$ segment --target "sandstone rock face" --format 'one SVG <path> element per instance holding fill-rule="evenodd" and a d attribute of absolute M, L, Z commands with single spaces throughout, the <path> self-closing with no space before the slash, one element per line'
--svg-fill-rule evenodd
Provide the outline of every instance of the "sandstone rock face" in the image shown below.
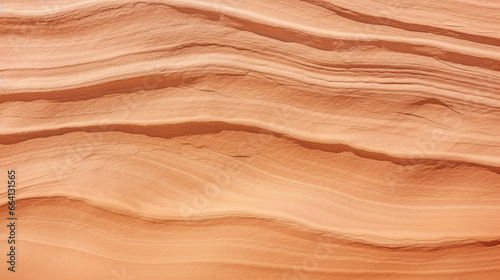
<path fill-rule="evenodd" d="M 495 280 L 500 278 L 500 1 L 460 0 L 424 1 L 270 0 L 168 0 L 146 1 L 113 0 L 4 0 L 0 12 L 0 179 L 2 279 L 118 279 L 478 279 Z M 10 238 L 8 223 L 15 221 L 15 272 L 9 271 Z M 15 201 L 15 215 L 8 214 L 11 201 Z M 9 178 L 9 170 L 15 170 L 15 179 Z"/>

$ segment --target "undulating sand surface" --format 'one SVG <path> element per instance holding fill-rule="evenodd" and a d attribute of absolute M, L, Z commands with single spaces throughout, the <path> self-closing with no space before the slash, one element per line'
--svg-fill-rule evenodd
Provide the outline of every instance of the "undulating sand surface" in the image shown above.
<path fill-rule="evenodd" d="M 349 1 L 345 0 L 169 0 L 147 1 L 109 0 L 4 0 L 0 7 L 0 161 L 1 279 L 51 280 L 110 279 L 116 280 L 149 279 L 381 279 L 498 280 L 500 274 L 500 1 L 442 0 Z M 9 255 L 13 231 L 15 238 L 15 263 Z M 14 202 L 15 214 L 8 209 Z"/>

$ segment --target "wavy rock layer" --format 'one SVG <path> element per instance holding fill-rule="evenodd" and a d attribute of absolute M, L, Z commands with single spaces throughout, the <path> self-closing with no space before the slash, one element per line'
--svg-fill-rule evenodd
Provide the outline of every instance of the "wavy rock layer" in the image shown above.
<path fill-rule="evenodd" d="M 177 0 L 152 2 L 57 0 L 49 4 L 33 0 L 4 0 L 0 21 L 1 56 L 0 133 L 1 172 L 17 170 L 17 271 L 14 275 L 2 266 L 2 279 L 143 279 L 500 279 L 500 58 L 499 1 L 353 1 L 336 0 L 238 1 Z M 2 220 L 7 218 L 7 186 L 1 188 Z M 2 248 L 7 245 L 8 229 L 2 225 Z"/>

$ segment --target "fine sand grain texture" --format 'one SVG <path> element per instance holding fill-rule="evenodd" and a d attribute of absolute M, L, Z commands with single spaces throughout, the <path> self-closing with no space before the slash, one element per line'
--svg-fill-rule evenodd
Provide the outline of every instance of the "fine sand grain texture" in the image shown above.
<path fill-rule="evenodd" d="M 361 279 L 500 280 L 500 0 L 475 1 L 471 0 L 359 0 L 168 0 L 146 1 L 118 0 L 3 0 L 0 5 L 0 280 L 136 280 L 145 279 L 206 280 L 310 280 Z"/>

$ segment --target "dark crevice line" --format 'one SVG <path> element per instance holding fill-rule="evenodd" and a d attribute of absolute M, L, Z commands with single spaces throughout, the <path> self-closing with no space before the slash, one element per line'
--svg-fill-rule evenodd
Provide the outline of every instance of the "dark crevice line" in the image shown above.
<path fill-rule="evenodd" d="M 496 71 L 500 68 L 500 60 L 464 54 L 457 52 L 421 44 L 399 42 L 395 42 L 380 40 L 361 40 L 353 39 L 345 41 L 347 49 L 356 48 L 372 47 L 421 56 L 432 57 L 436 59 L 469 66 L 479 67 Z M 231 26 L 236 29 L 249 32 L 288 43 L 297 43 L 322 50 L 332 51 L 338 48 L 334 43 L 336 39 L 305 33 L 299 30 L 290 30 L 229 15 L 225 15 Z M 387 25 L 396 27 L 401 26 L 408 30 L 422 32 L 428 29 L 438 34 L 446 34 L 450 32 L 459 38 L 467 38 L 471 41 L 478 41 L 482 43 L 493 45 L 500 45 L 500 40 L 487 37 L 476 36 L 464 33 L 452 32 L 450 30 L 434 28 L 430 26 L 405 23 L 391 20 Z M 165 3 L 143 2 L 135 2 L 131 4 L 121 5 L 117 7 L 111 7 L 99 9 L 98 12 L 106 11 L 123 8 L 128 5 L 133 7 L 140 4 L 169 7 L 186 14 L 202 14 L 210 20 L 215 21 L 219 20 L 220 13 L 216 11 L 201 11 L 195 8 L 190 8 L 171 6 Z M 320 5 L 344 17 L 365 23 L 370 23 L 379 18 L 360 14 L 341 8 L 330 3 L 316 1 Z M 89 12 L 88 16 L 95 15 Z M 316 2 L 312 0 L 309 2 L 313 3 Z"/>
<path fill-rule="evenodd" d="M 496 46 L 500 46 L 500 39 L 486 36 L 476 35 L 448 29 L 427 25 L 405 22 L 391 18 L 382 17 L 365 14 L 350 10 L 322 0 L 300 0 L 323 8 L 333 12 L 338 15 L 347 19 L 361 23 L 366 24 L 378 25 L 392 27 L 405 30 L 407 31 L 423 33 L 432 33 L 438 35 L 484 44 Z"/>
<path fill-rule="evenodd" d="M 331 153 L 336 153 L 349 152 L 359 157 L 380 161 L 390 162 L 399 166 L 438 166 L 445 165 L 453 168 L 454 167 L 465 164 L 474 167 L 488 170 L 499 175 L 500 175 L 500 167 L 493 166 L 471 162 L 454 160 L 445 160 L 426 158 L 424 153 L 421 157 L 399 157 L 393 156 L 379 152 L 373 152 L 355 148 L 345 144 L 336 144 L 312 142 L 295 138 L 292 136 L 257 127 L 215 121 L 213 122 L 190 122 L 178 124 L 152 125 L 112 124 L 108 125 L 77 127 L 68 127 L 51 130 L 39 131 L 34 131 L 18 134 L 0 135 L 0 145 L 9 145 L 40 138 L 47 138 L 75 132 L 100 133 L 109 132 L 120 132 L 130 134 L 144 135 L 149 137 L 153 137 L 167 139 L 191 135 L 218 134 L 224 131 L 240 131 L 262 135 L 266 135 L 279 138 L 283 137 L 305 148 L 319 150 Z"/>

